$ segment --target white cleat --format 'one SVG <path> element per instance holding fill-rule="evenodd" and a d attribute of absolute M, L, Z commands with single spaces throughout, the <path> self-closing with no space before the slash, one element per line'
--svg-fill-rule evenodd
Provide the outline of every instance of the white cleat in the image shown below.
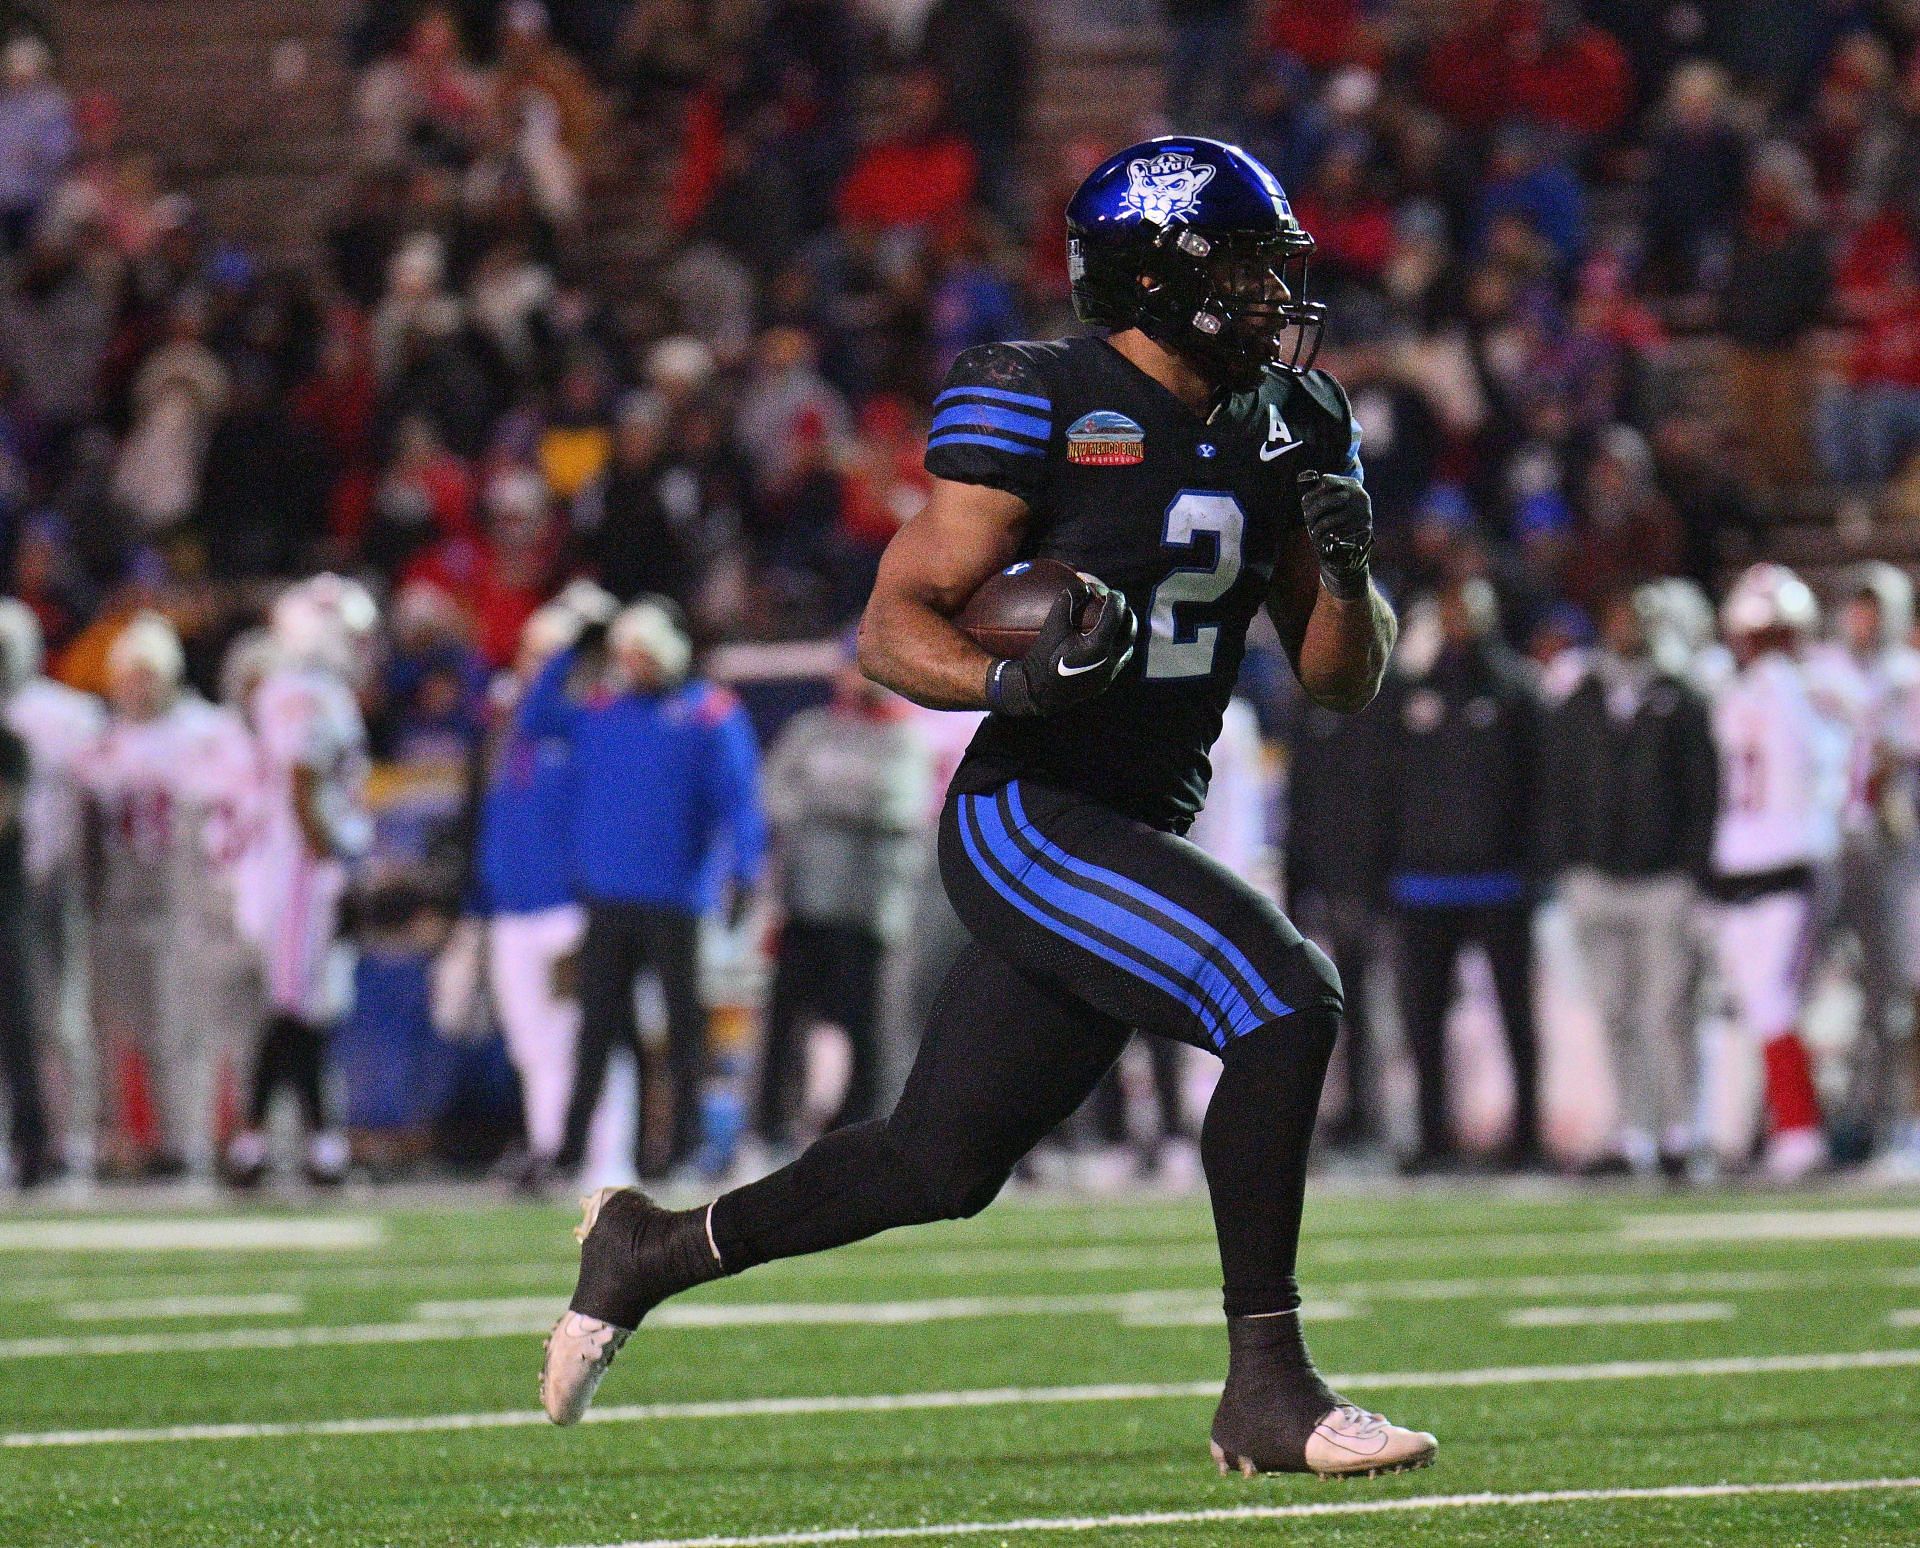
<path fill-rule="evenodd" d="M 1304 1447 L 1305 1469 L 1326 1480 L 1360 1477 L 1370 1478 L 1423 1468 L 1434 1463 L 1438 1443 L 1431 1433 L 1413 1431 L 1393 1424 L 1380 1415 L 1343 1403 L 1328 1413 L 1313 1430 Z M 1216 1441 L 1211 1444 L 1212 1455 L 1222 1476 L 1235 1470 L 1250 1478 L 1262 1471 L 1251 1457 L 1233 1455 Z"/>
<path fill-rule="evenodd" d="M 633 1330 L 570 1309 L 563 1315 L 546 1340 L 539 1384 L 541 1406 L 552 1423 L 565 1427 L 580 1422 L 605 1375 Z M 620 1189 L 604 1188 L 582 1198 L 583 1218 L 572 1232 L 583 1247 L 604 1205 Z"/>
<path fill-rule="evenodd" d="M 631 1332 L 597 1318 L 569 1310 L 554 1328 L 546 1341 L 539 1387 L 542 1408 L 553 1424 L 566 1427 L 580 1422 L 600 1384 Z"/>

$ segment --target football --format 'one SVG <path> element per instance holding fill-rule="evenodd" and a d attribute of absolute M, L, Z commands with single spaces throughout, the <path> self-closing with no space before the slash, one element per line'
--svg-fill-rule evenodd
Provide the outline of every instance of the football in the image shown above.
<path fill-rule="evenodd" d="M 1026 654 L 1062 592 L 1073 592 L 1079 599 L 1076 624 L 1084 627 L 1095 599 L 1087 578 L 1062 561 L 1039 558 L 1013 563 L 988 578 L 971 597 L 955 622 L 971 639 L 995 656 L 1017 658 Z"/>

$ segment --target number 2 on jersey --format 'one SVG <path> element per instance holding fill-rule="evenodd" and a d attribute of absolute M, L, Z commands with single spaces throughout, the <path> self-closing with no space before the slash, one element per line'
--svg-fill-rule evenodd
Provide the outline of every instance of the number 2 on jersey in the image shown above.
<path fill-rule="evenodd" d="M 1206 533 L 1216 538 L 1212 564 L 1173 569 L 1154 591 L 1149 610 L 1149 632 L 1144 675 L 1149 681 L 1203 677 L 1211 673 L 1219 632 L 1218 624 L 1186 625 L 1184 630 L 1177 610 L 1183 606 L 1215 603 L 1231 589 L 1241 571 L 1244 513 L 1236 498 L 1227 492 L 1182 490 L 1166 510 L 1162 540 L 1169 547 L 1194 549 Z"/>

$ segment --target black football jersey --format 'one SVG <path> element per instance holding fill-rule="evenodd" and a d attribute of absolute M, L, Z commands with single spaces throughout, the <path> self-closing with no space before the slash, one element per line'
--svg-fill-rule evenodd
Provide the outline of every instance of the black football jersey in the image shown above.
<path fill-rule="evenodd" d="M 938 478 L 997 487 L 1023 497 L 1032 508 L 1020 557 L 1063 560 L 1125 594 L 1141 625 L 1134 656 L 1106 693 L 1072 709 L 1040 719 L 987 718 L 954 780 L 956 791 L 980 792 L 1022 775 L 1090 796 L 1153 825 L 1183 830 L 1205 799 L 1211 748 L 1240 670 L 1248 627 L 1267 595 L 1283 538 L 1303 523 L 1297 477 L 1305 469 L 1360 476 L 1359 433 L 1344 391 L 1330 375 L 1269 373 L 1257 390 L 1231 395 L 1204 420 L 1099 336 L 1051 342 L 998 344 L 970 349 L 958 357 L 935 403 L 925 465 Z"/>

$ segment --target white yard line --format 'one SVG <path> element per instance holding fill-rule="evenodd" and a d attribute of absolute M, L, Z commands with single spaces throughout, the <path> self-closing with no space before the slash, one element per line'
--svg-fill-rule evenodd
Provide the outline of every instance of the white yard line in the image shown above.
<path fill-rule="evenodd" d="M 1886 1319 L 1889 1325 L 1898 1328 L 1920 1327 L 1920 1308 L 1904 1308 L 1891 1311 Z"/>
<path fill-rule="evenodd" d="M 1115 1529 L 1467 1509 L 1515 1508 L 1597 1502 L 1676 1501 L 1762 1496 L 1801 1496 L 1920 1489 L 1920 1477 L 1712 1484 L 1415 1496 L 1383 1499 L 1293 1503 L 1105 1515 L 960 1522 L 889 1527 L 847 1527 L 748 1535 L 633 1540 L 601 1548 L 801 1548 L 806 1545 L 1038 1532 L 1093 1532 Z"/>
<path fill-rule="evenodd" d="M 445 1342 L 527 1335 L 546 1331 L 556 1316 L 549 1305 L 548 1314 L 483 1321 L 434 1323 L 426 1321 L 122 1334 L 88 1334 L 29 1336 L 0 1341 L 0 1361 L 52 1358 L 146 1356 L 168 1354 Z"/>
<path fill-rule="evenodd" d="M 1737 1307 L 1727 1302 L 1679 1302 L 1671 1303 L 1627 1303 L 1599 1306 L 1535 1306 L 1510 1309 L 1501 1319 L 1509 1328 L 1556 1329 L 1601 1326 L 1662 1325 L 1727 1321 L 1737 1316 Z"/>
<path fill-rule="evenodd" d="M 342 1217 L 311 1219 L 266 1219 L 208 1217 L 164 1219 L 35 1219 L 0 1221 L 0 1251 L 109 1253 L 199 1251 L 324 1251 L 378 1248 L 387 1241 L 386 1222 L 376 1217 Z"/>
<path fill-rule="evenodd" d="M 899 1412 L 1216 1397 L 1218 1376 L 1193 1382 L 972 1389 L 885 1394 L 800 1396 L 600 1406 L 587 1414 L 585 1422 L 614 1423 Z M 1339 1374 L 1327 1378 L 1333 1386 L 1350 1390 L 1454 1389 L 1635 1380 L 1712 1378 L 1920 1367 L 1920 1347 L 1833 1353 L 1682 1360 L 1619 1361 L 1587 1364 L 1490 1367 L 1477 1369 Z M 537 1410 L 497 1410 L 466 1413 L 263 1422 L 239 1422 L 89 1430 L 32 1430 L 0 1434 L 0 1449 L 258 1439 L 426 1433 L 532 1427 L 547 1423 Z"/>
<path fill-rule="evenodd" d="M 305 1302 L 297 1295 L 276 1293 L 172 1295 L 97 1301 L 79 1300 L 58 1309 L 62 1319 L 75 1322 L 105 1322 L 251 1316 L 290 1316 L 302 1313 Z"/>
<path fill-rule="evenodd" d="M 1721 1245 L 1743 1242 L 1813 1241 L 1920 1238 L 1920 1208 L 1847 1208 L 1833 1209 L 1730 1211 L 1686 1214 L 1630 1216 L 1621 1223 L 1619 1235 L 1636 1243 L 1709 1243 Z"/>
<path fill-rule="evenodd" d="M 1006 1317 L 1110 1315 L 1125 1321 L 1162 1316 L 1190 1317 L 1201 1313 L 1209 1323 L 1221 1320 L 1219 1293 L 1211 1290 L 1169 1290 L 1059 1296 L 997 1296 L 830 1303 L 685 1303 L 664 1307 L 649 1315 L 648 1327 L 717 1328 L 744 1326 L 881 1326 Z M 420 1302 L 413 1309 L 414 1317 L 430 1321 L 488 1321 L 527 1317 L 551 1320 L 558 1314 L 554 1297 Z M 1306 1315 L 1340 1316 L 1343 1309 L 1312 1306 Z"/>

